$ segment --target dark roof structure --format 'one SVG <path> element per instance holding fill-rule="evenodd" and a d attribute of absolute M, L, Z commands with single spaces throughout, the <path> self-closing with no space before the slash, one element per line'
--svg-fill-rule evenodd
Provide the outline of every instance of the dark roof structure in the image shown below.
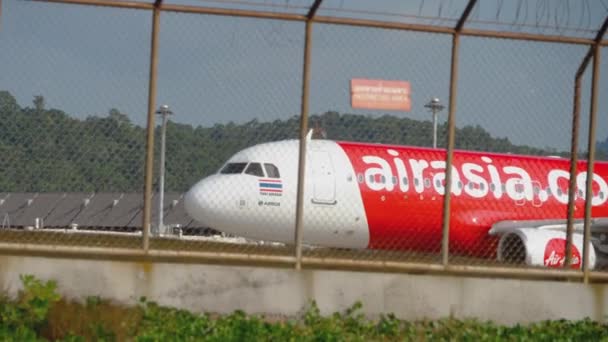
<path fill-rule="evenodd" d="M 121 229 L 142 229 L 143 193 L 0 193 L 0 228 L 24 228 L 28 227 L 49 228 L 67 228 L 76 226 L 84 228 Z M 164 199 L 164 222 L 166 226 L 180 227 L 188 229 L 205 229 L 201 225 L 188 216 L 184 207 L 182 193 L 167 192 Z M 152 214 L 152 223 L 156 223 L 158 219 L 158 205 L 153 197 Z"/>

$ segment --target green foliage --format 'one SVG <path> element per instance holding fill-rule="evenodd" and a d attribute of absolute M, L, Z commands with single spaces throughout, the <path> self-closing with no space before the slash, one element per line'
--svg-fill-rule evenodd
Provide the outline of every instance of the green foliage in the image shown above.
<path fill-rule="evenodd" d="M 126 310 L 113 308 L 108 302 L 97 297 L 88 297 L 75 313 L 81 316 L 87 316 L 89 324 L 86 335 L 72 332 L 80 329 L 71 317 L 68 322 L 72 324 L 62 335 L 52 337 L 41 332 L 44 324 L 59 324 L 49 319 L 50 307 L 63 302 L 56 293 L 55 282 L 42 282 L 31 276 L 22 276 L 23 290 L 15 301 L 0 297 L 0 341 L 42 341 L 49 339 L 68 342 L 133 340 L 140 341 L 281 341 L 477 341 L 608 341 L 608 325 L 595 322 L 588 319 L 577 321 L 558 320 L 554 321 L 544 321 L 529 325 L 516 325 L 507 327 L 471 319 L 465 320 L 447 319 L 410 322 L 399 320 L 392 314 L 382 315 L 375 321 L 366 319 L 362 312 L 362 305 L 359 301 L 343 312 L 324 317 L 314 300 L 299 320 L 280 320 L 273 323 L 261 316 L 249 315 L 239 310 L 224 316 L 201 315 L 182 310 L 160 306 L 143 298 L 138 306 Z M 136 325 L 136 329 L 128 330 L 128 335 L 119 335 L 115 332 L 121 327 L 107 324 L 101 316 L 105 313 L 115 316 L 120 313 L 121 317 L 113 317 L 122 324 Z M 61 306 L 55 315 L 68 314 L 71 309 L 67 306 Z M 47 326 L 47 331 L 55 328 Z"/>
<path fill-rule="evenodd" d="M 86 342 L 86 340 L 84 337 L 71 334 L 68 334 L 68 335 L 61 339 L 56 340 L 56 341 L 67 342 Z"/>
<path fill-rule="evenodd" d="M 288 321 L 270 324 L 257 316 L 248 316 L 241 311 L 212 320 L 209 315 L 196 315 L 180 310 L 162 307 L 154 303 L 145 303 L 145 313 L 137 339 L 139 341 L 163 341 L 169 339 L 184 341 L 365 341 L 413 340 L 430 341 L 558 341 L 566 340 L 577 341 L 594 341 L 608 339 L 608 326 L 588 320 L 573 322 L 563 320 L 542 322 L 527 326 L 517 325 L 510 327 L 496 325 L 491 322 L 482 322 L 475 320 L 464 320 L 448 319 L 428 321 L 408 322 L 397 319 L 393 314 L 383 315 L 376 321 L 367 320 L 361 312 L 362 305 L 358 302 L 343 312 L 324 317 L 314 300 L 300 321 L 295 322 Z"/>
<path fill-rule="evenodd" d="M 24 288 L 19 297 L 18 306 L 21 312 L 21 321 L 26 324 L 38 327 L 45 322 L 47 314 L 53 304 L 58 301 L 61 297 L 56 291 L 57 285 L 55 281 L 50 280 L 46 282 L 43 282 L 31 275 L 21 275 L 20 278 L 23 284 Z"/>
<path fill-rule="evenodd" d="M 34 341 L 45 341 L 38 337 L 36 331 L 29 327 L 21 325 L 16 327 L 7 326 L 0 323 L 0 341 L 9 342 Z"/>
<path fill-rule="evenodd" d="M 93 333 L 92 335 L 93 335 L 96 341 L 101 342 L 112 342 L 117 341 L 116 334 L 108 329 L 101 323 L 96 322 L 92 324 L 91 329 Z"/>
<path fill-rule="evenodd" d="M 24 341 L 37 340 L 37 335 L 39 330 L 46 322 L 48 313 L 52 305 L 61 298 L 56 292 L 56 283 L 52 281 L 43 282 L 35 278 L 31 275 L 21 275 L 20 278 L 24 288 L 18 295 L 17 301 L 11 302 L 5 298 L 2 301 L 0 308 L 0 340 L 5 341 Z"/>
<path fill-rule="evenodd" d="M 75 119 L 60 110 L 45 109 L 43 95 L 37 95 L 34 99 L 34 108 L 21 108 L 11 94 L 5 91 L 0 92 L 0 191 L 9 192 L 142 191 L 146 131 L 143 127 L 132 124 L 128 115 L 114 108 L 110 109 L 107 116 L 92 116 L 83 120 Z M 167 168 L 166 189 L 170 191 L 184 191 L 201 178 L 214 172 L 235 152 L 249 146 L 263 142 L 298 138 L 299 116 L 294 116 L 288 119 L 265 122 L 254 120 L 238 125 L 234 123 L 218 124 L 211 127 L 196 127 L 169 121 L 167 128 Z M 321 127 L 329 139 L 425 146 L 431 146 L 431 122 L 385 115 L 380 117 L 327 112 L 321 115 L 310 116 L 311 127 Z M 480 126 L 466 126 L 457 129 L 456 148 L 541 155 L 548 154 L 560 154 L 555 151 L 514 145 L 506 138 L 494 138 Z M 608 159 L 608 140 L 598 145 L 597 159 Z M 447 124 L 439 125 L 439 146 L 446 146 Z"/>
<path fill-rule="evenodd" d="M 164 341 L 173 339 L 183 341 L 191 341 L 196 340 L 196 337 L 205 335 L 208 331 L 210 326 L 209 320 L 207 316 L 199 316 L 188 312 L 184 310 L 171 309 L 162 307 L 153 302 L 148 302 L 144 300 L 142 303 L 144 313 L 137 338 L 138 341 Z"/>
<path fill-rule="evenodd" d="M 113 190 L 132 191 L 139 191 L 142 184 L 145 136 L 143 128 L 132 126 L 125 115 L 116 110 L 112 110 L 109 117 L 91 117 L 84 120 L 71 119 L 66 113 L 55 109 L 46 110 L 41 103 L 42 98 L 38 98 L 36 108 L 20 108 L 9 93 L 0 91 L 0 152 L 4 158 L 0 161 L 0 190 L 5 191 L 40 191 L 44 192 L 59 191 L 109 191 Z"/>

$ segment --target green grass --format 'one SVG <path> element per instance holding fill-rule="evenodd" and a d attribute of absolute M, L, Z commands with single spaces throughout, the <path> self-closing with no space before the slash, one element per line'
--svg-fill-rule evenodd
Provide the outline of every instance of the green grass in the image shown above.
<path fill-rule="evenodd" d="M 504 326 L 472 319 L 462 320 L 448 318 L 438 320 L 402 321 L 391 314 L 383 315 L 377 320 L 369 320 L 364 317 L 360 303 L 356 303 L 344 312 L 323 317 L 314 301 L 310 303 L 308 310 L 300 318 L 278 320 L 236 311 L 229 315 L 196 314 L 183 310 L 160 306 L 143 298 L 132 306 L 119 305 L 96 297 L 89 297 L 81 302 L 68 301 L 58 296 L 55 281 L 43 282 L 31 276 L 21 276 L 24 288 L 16 299 L 0 296 L 0 341 L 232 341 L 448 341 L 608 341 L 608 325 L 589 320 L 571 321 L 561 320 L 540 322 L 528 325 Z"/>

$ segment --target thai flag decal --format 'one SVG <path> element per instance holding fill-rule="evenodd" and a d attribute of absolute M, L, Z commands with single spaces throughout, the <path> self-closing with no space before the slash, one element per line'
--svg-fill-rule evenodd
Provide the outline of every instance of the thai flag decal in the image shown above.
<path fill-rule="evenodd" d="M 282 188 L 282 181 L 279 179 L 260 179 L 259 182 L 259 186 L 260 194 L 269 194 L 278 195 L 282 194 L 283 189 Z"/>

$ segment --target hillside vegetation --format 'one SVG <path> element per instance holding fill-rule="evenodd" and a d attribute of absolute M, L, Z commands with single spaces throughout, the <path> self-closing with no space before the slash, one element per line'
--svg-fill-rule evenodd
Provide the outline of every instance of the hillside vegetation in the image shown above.
<path fill-rule="evenodd" d="M 0 192 L 106 191 L 119 191 L 123 192 L 142 191 L 144 170 L 145 128 L 132 123 L 127 115 L 116 109 L 111 109 L 107 116 L 91 116 L 85 119 L 77 119 L 60 110 L 44 108 L 44 98 L 36 96 L 32 107 L 21 107 L 10 93 L 0 90 L 0 188 Z M 242 148 L 263 142 L 294 138 L 298 137 L 299 121 L 298 115 L 288 119 L 265 122 L 254 120 L 241 124 L 230 123 L 204 127 L 169 122 L 167 130 L 167 166 L 166 191 L 183 191 L 204 176 L 216 171 L 226 159 Z M 325 136 L 331 139 L 423 146 L 431 146 L 431 122 L 388 116 L 374 117 L 328 112 L 321 115 L 311 115 L 311 126 L 321 128 L 316 131 L 316 138 Z M 494 138 L 480 126 L 467 126 L 457 129 L 456 148 L 466 149 L 541 155 L 559 153 L 532 147 L 514 145 L 506 138 Z M 598 159 L 608 159 L 608 138 L 606 142 L 598 143 Z M 445 146 L 446 124 L 439 127 L 439 146 Z"/>

